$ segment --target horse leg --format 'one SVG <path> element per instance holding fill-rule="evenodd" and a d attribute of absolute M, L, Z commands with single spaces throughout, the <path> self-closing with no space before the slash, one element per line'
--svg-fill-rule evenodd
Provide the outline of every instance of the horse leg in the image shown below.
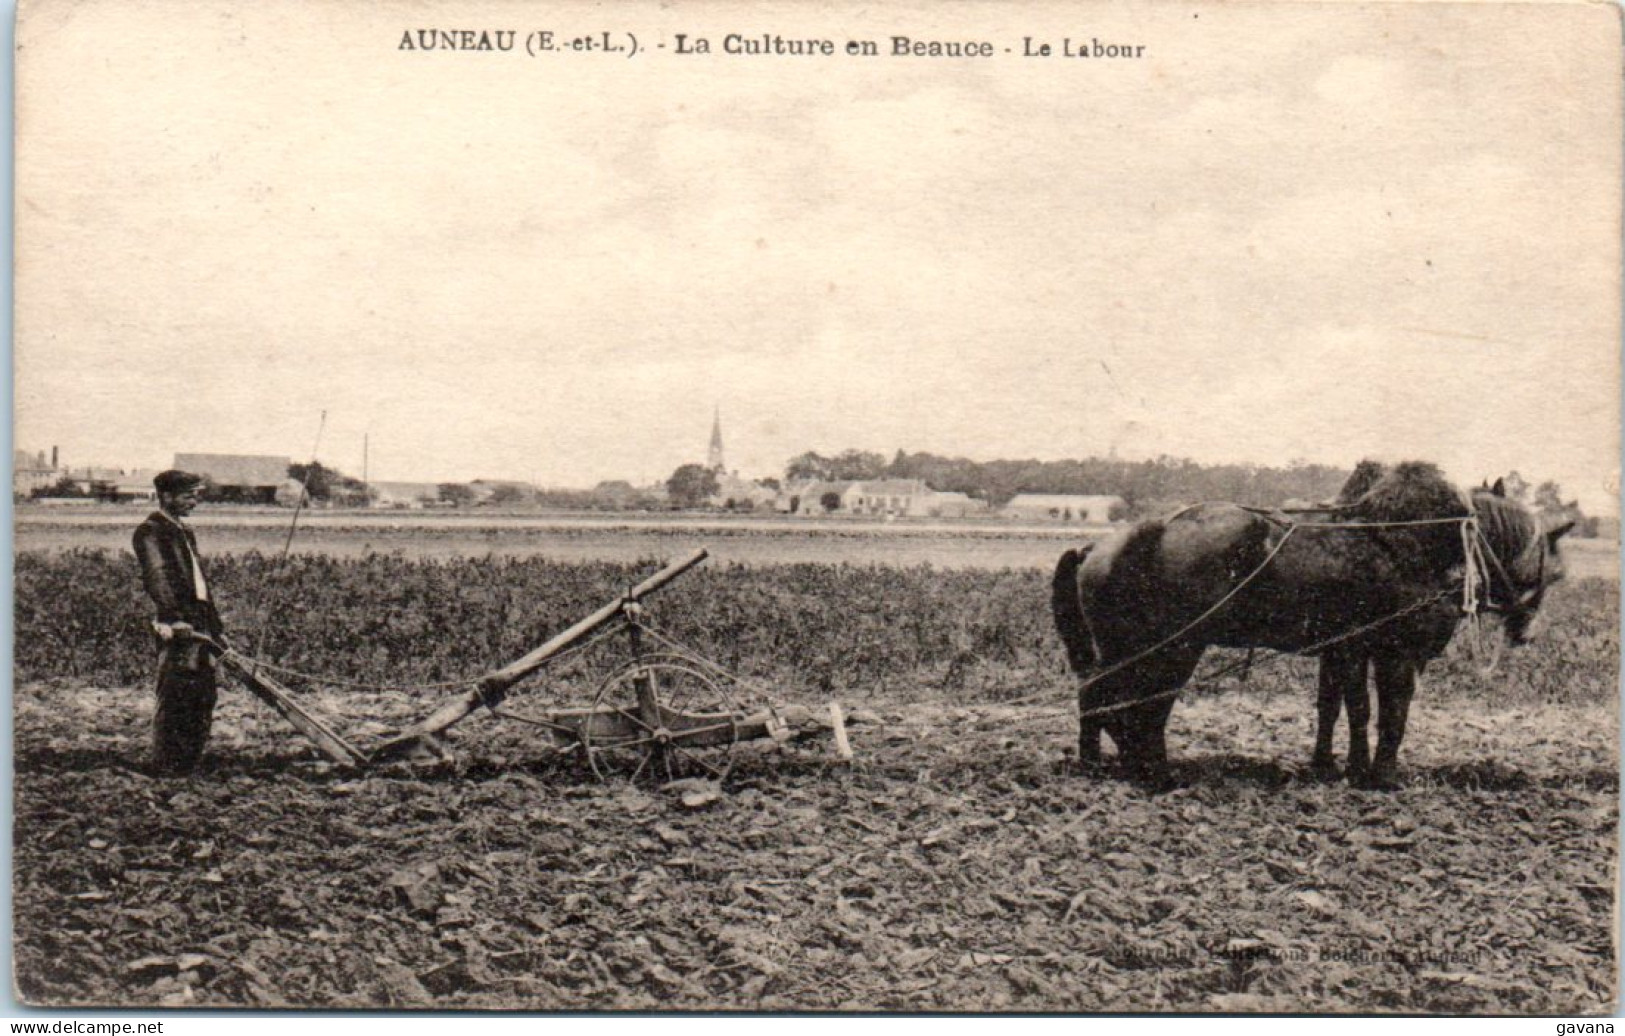
<path fill-rule="evenodd" d="M 1387 656 L 1375 659 L 1375 671 L 1378 699 L 1378 744 L 1370 783 L 1377 787 L 1392 787 L 1396 786 L 1397 756 L 1405 732 L 1410 704 L 1415 692 L 1416 662 L 1406 657 Z"/>
<path fill-rule="evenodd" d="M 1178 691 L 1192 675 L 1204 649 L 1198 648 L 1169 648 L 1162 657 L 1149 660 L 1137 669 L 1131 695 L 1121 700 L 1146 700 L 1144 704 L 1123 712 L 1123 731 L 1125 738 L 1125 767 L 1132 777 L 1157 790 L 1164 790 L 1174 785 L 1168 761 L 1166 728 Z"/>
<path fill-rule="evenodd" d="M 1369 659 L 1362 656 L 1354 659 L 1345 677 L 1343 688 L 1349 731 L 1347 773 L 1350 780 L 1356 783 L 1366 780 L 1370 773 L 1371 759 L 1368 733 L 1370 721 Z"/>
<path fill-rule="evenodd" d="M 1312 773 L 1324 778 L 1335 777 L 1337 773 L 1334 752 L 1334 736 L 1337 720 L 1347 696 L 1346 685 L 1350 677 L 1350 660 L 1345 653 L 1333 648 L 1328 650 L 1321 656 L 1318 679 L 1316 740 L 1311 765 Z"/>
<path fill-rule="evenodd" d="M 1078 759 L 1080 767 L 1085 771 L 1098 769 L 1101 763 L 1101 736 L 1107 725 L 1104 717 L 1091 714 L 1108 704 L 1103 693 L 1102 681 L 1080 688 L 1079 695 L 1080 728 L 1078 747 Z"/>
<path fill-rule="evenodd" d="M 1079 736 L 1079 766 L 1084 771 L 1098 770 L 1102 764 L 1101 745 L 1101 733 L 1109 734 L 1121 760 L 1128 755 L 1122 710 L 1107 711 L 1114 703 L 1133 699 L 1134 693 L 1131 671 L 1121 671 L 1082 687 L 1079 696 L 1080 731 Z"/>

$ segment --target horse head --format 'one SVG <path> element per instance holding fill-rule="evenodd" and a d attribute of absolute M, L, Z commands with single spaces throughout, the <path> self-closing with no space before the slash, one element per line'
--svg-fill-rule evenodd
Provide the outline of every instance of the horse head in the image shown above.
<path fill-rule="evenodd" d="M 1502 614 L 1507 638 L 1515 647 L 1528 641 L 1546 590 L 1564 577 L 1564 567 L 1558 541 L 1575 526 L 1572 520 L 1549 525 L 1537 511 L 1505 496 L 1503 484 L 1498 480 L 1494 488 L 1473 490 L 1472 500 L 1486 557 L 1486 609 Z"/>

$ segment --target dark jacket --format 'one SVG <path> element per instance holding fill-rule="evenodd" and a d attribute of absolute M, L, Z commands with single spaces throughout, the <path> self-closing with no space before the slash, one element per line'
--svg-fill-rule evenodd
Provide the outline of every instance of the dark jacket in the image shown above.
<path fill-rule="evenodd" d="M 223 632 L 221 621 L 212 599 L 214 587 L 203 570 L 211 599 L 199 600 L 196 592 L 192 563 L 202 564 L 193 532 L 162 512 L 154 512 L 136 530 L 133 537 L 133 549 L 140 566 L 144 585 L 157 610 L 157 620 L 162 623 L 187 622 L 199 631 L 214 636 Z"/>

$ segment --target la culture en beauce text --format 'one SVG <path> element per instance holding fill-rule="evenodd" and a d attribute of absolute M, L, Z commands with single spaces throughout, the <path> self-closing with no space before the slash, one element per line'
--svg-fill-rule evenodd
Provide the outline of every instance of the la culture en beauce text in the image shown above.
<path fill-rule="evenodd" d="M 774 34 L 748 35 L 728 34 L 721 38 L 721 53 L 731 55 L 832 56 L 838 53 L 861 56 L 879 56 L 881 46 L 872 40 L 851 40 L 840 46 L 834 40 L 811 38 L 788 38 Z M 1059 51 L 1049 43 L 1023 36 L 1022 57 L 1140 58 L 1144 55 L 1145 45 L 1108 43 L 1093 37 L 1086 41 L 1064 38 Z M 886 53 L 894 57 L 992 57 L 996 52 L 996 46 L 990 41 L 920 39 L 904 36 L 890 36 Z M 709 37 L 674 34 L 674 53 L 681 55 L 710 55 L 714 50 Z"/>

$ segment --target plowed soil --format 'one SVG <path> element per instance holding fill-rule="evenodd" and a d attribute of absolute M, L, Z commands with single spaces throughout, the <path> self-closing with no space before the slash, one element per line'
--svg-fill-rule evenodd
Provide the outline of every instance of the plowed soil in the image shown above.
<path fill-rule="evenodd" d="M 856 760 L 839 763 L 824 744 L 739 746 L 724 785 L 602 783 L 541 747 L 533 729 L 480 714 L 456 730 L 456 763 L 346 774 L 324 762 L 257 702 L 227 684 L 205 770 L 189 779 L 152 779 L 143 773 L 150 690 L 53 682 L 16 692 L 14 900 L 16 983 L 27 1002 L 44 1005 L 194 1005 L 546 1010 L 1305 1011 L 1596 1013 L 1615 1009 L 1619 721 L 1614 705 L 1548 704 L 1493 710 L 1456 696 L 1418 696 L 1405 749 L 1403 787 L 1383 794 L 1309 778 L 1310 683 L 1299 698 L 1240 691 L 1181 702 L 1170 735 L 1186 786 L 1157 795 L 1120 780 L 1076 774 L 1069 755 L 1075 720 L 1060 703 L 971 707 L 866 701 L 851 731 Z M 424 703 L 350 700 L 350 729 L 365 738 L 424 712 Z"/>

